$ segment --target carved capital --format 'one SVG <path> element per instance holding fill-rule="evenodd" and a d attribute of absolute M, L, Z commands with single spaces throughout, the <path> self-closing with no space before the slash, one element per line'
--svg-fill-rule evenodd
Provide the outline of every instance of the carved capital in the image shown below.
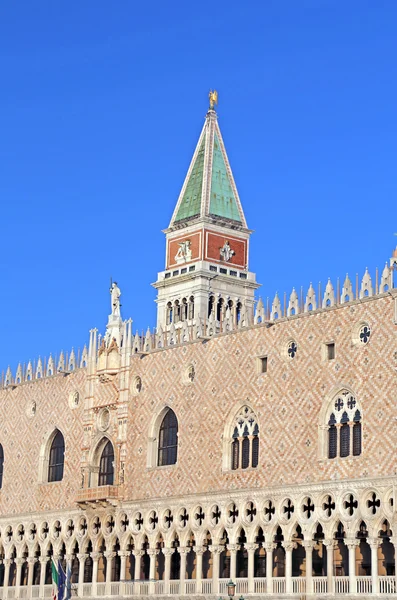
<path fill-rule="evenodd" d="M 25 558 L 17 557 L 19 558 L 14 559 L 15 562 L 17 566 L 21 566 L 25 561 Z"/>
<path fill-rule="evenodd" d="M 302 546 L 307 550 L 313 550 L 314 547 L 316 542 L 313 540 L 303 540 L 302 542 Z"/>
<path fill-rule="evenodd" d="M 119 551 L 118 554 L 120 557 L 121 558 L 126 558 L 132 553 L 129 551 Z"/>
<path fill-rule="evenodd" d="M 209 548 L 210 552 L 215 555 L 217 554 L 221 554 L 224 550 L 224 546 L 216 545 L 210 545 Z"/>
<path fill-rule="evenodd" d="M 33 565 L 34 564 L 38 561 L 38 558 L 36 557 L 31 557 L 31 556 L 26 559 L 29 565 Z"/>
<path fill-rule="evenodd" d="M 48 556 L 41 556 L 40 555 L 39 560 L 41 564 L 46 564 L 50 559 L 50 557 Z"/>
<path fill-rule="evenodd" d="M 105 555 L 106 559 L 111 559 L 115 557 L 117 553 L 115 552 L 110 551 L 106 551 L 105 553 L 104 551 L 104 557 Z"/>
<path fill-rule="evenodd" d="M 245 543 L 244 546 L 248 553 L 254 553 L 257 548 L 258 548 L 258 544 L 254 543 Z"/>
<path fill-rule="evenodd" d="M 163 548 L 162 551 L 165 557 L 166 556 L 171 556 L 174 552 L 174 548 Z"/>
<path fill-rule="evenodd" d="M 201 556 L 205 553 L 207 549 L 203 547 L 196 547 L 194 550 L 197 556 Z"/>
<path fill-rule="evenodd" d="M 271 552 L 276 549 L 277 545 L 276 543 L 272 542 L 265 542 L 263 545 L 263 546 L 266 551 L 267 552 Z"/>
<path fill-rule="evenodd" d="M 178 547 L 177 550 L 178 553 L 182 555 L 182 554 L 186 555 L 187 554 L 191 551 L 191 548 L 189 547 Z"/>
<path fill-rule="evenodd" d="M 152 548 L 148 548 L 150 549 L 147 549 L 147 554 L 150 556 L 157 556 L 155 555 L 159 554 L 159 549 Z"/>
<path fill-rule="evenodd" d="M 333 539 L 329 539 L 325 540 L 324 538 L 323 543 L 325 547 L 326 545 L 327 549 L 329 549 L 336 548 L 338 544 L 337 540 Z"/>
<path fill-rule="evenodd" d="M 288 551 L 292 552 L 292 550 L 297 548 L 297 543 L 292 541 L 284 541 L 283 540 L 282 545 L 287 553 Z"/>
<path fill-rule="evenodd" d="M 132 553 L 135 557 L 139 557 L 143 556 L 144 552 L 143 550 L 139 549 L 134 549 L 133 548 Z"/>
<path fill-rule="evenodd" d="M 381 545 L 382 541 L 380 538 L 367 538 L 367 541 L 371 548 L 377 548 Z"/>
<path fill-rule="evenodd" d="M 397 538 L 396 536 L 392 536 L 391 538 L 390 536 L 390 541 L 396 548 L 397 546 Z"/>
<path fill-rule="evenodd" d="M 227 549 L 232 553 L 236 553 L 238 551 L 239 547 L 239 545 L 235 544 L 227 544 Z"/>
<path fill-rule="evenodd" d="M 78 560 L 81 561 L 85 561 L 88 557 L 90 555 L 82 553 L 78 553 L 77 556 Z"/>
<path fill-rule="evenodd" d="M 349 538 L 351 539 L 345 539 L 344 542 L 347 547 L 349 550 L 355 548 L 360 545 L 360 541 L 359 539 L 355 539 Z"/>
<path fill-rule="evenodd" d="M 94 562 L 99 560 L 99 559 L 102 555 L 102 553 L 100 552 L 91 552 L 91 557 Z"/>

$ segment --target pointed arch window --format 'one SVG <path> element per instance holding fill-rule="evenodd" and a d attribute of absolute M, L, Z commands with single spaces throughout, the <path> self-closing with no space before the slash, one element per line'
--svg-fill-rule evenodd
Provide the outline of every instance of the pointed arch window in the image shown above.
<path fill-rule="evenodd" d="M 257 423 L 255 414 L 248 406 L 244 406 L 235 418 L 233 433 L 231 442 L 230 461 L 229 465 L 232 470 L 252 468 L 257 468 L 259 460 L 259 427 Z"/>
<path fill-rule="evenodd" d="M 3 447 L 0 443 L 0 489 L 2 488 L 3 476 L 4 458 L 4 454 Z"/>
<path fill-rule="evenodd" d="M 48 482 L 55 482 L 63 480 L 64 466 L 64 461 L 65 445 L 64 438 L 61 432 L 58 430 L 52 441 L 49 454 L 48 473 Z"/>
<path fill-rule="evenodd" d="M 169 408 L 164 417 L 160 426 L 159 433 L 158 456 L 158 466 L 174 465 L 177 461 L 178 439 L 178 422 L 175 413 Z"/>
<path fill-rule="evenodd" d="M 330 404 L 327 423 L 328 433 L 327 455 L 329 459 L 333 459 L 338 456 L 342 458 L 350 456 L 359 456 L 362 452 L 362 436 L 361 413 L 358 407 L 358 402 L 352 393 L 347 390 L 343 390 L 336 395 Z"/>
<path fill-rule="evenodd" d="M 101 486 L 109 485 L 113 485 L 114 481 L 114 451 L 112 443 L 108 441 L 103 449 L 100 460 L 99 469 L 98 485 Z"/>
<path fill-rule="evenodd" d="M 361 415 L 359 410 L 357 410 L 354 417 L 353 434 L 353 456 L 361 455 Z"/>
<path fill-rule="evenodd" d="M 336 457 L 337 453 L 337 432 L 335 415 L 331 413 L 331 416 L 328 422 L 328 458 L 332 459 Z"/>

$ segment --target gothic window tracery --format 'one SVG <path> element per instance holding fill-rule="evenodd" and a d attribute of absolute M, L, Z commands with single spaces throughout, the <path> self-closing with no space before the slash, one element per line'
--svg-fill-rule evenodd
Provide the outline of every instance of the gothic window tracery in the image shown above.
<path fill-rule="evenodd" d="M 169 408 L 164 417 L 160 426 L 159 433 L 158 456 L 158 466 L 174 465 L 177 461 L 178 437 L 178 422 L 175 413 Z"/>
<path fill-rule="evenodd" d="M 63 477 L 64 467 L 64 461 L 65 445 L 64 438 L 61 432 L 58 430 L 53 440 L 50 448 L 49 457 L 48 478 L 48 482 L 54 482 L 61 481 Z"/>
<path fill-rule="evenodd" d="M 339 456 L 343 458 L 350 456 L 357 456 L 361 454 L 362 450 L 362 436 L 361 413 L 356 399 L 352 393 L 347 390 L 342 390 L 334 399 L 331 403 L 326 423 L 328 428 L 327 445 L 327 455 L 329 459 L 333 459 Z"/>
<path fill-rule="evenodd" d="M 254 468 L 258 467 L 259 453 L 259 428 L 255 414 L 248 406 L 244 406 L 239 412 L 234 421 L 234 428 L 232 433 L 231 450 L 231 470 Z"/>

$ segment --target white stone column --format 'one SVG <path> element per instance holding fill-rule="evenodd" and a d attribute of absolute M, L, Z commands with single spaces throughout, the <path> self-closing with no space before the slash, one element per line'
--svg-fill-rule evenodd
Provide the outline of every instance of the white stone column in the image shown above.
<path fill-rule="evenodd" d="M 235 581 L 236 577 L 236 562 L 238 546 L 237 544 L 228 544 L 227 547 L 230 553 L 230 579 L 234 581 Z"/>
<path fill-rule="evenodd" d="M 143 556 L 144 552 L 143 550 L 139 549 L 134 549 L 132 552 L 135 558 L 134 575 L 133 594 L 135 595 L 139 595 L 140 593 L 140 585 L 141 563 L 141 557 Z"/>
<path fill-rule="evenodd" d="M 92 585 L 91 592 L 94 598 L 97 594 L 97 590 L 98 568 L 98 562 L 101 555 L 101 553 L 99 552 L 91 552 L 91 557 L 93 561 L 92 580 Z"/>
<path fill-rule="evenodd" d="M 203 561 L 203 553 L 205 552 L 204 548 L 197 548 L 195 549 L 196 555 L 196 594 L 201 594 L 202 592 L 202 583 Z"/>
<path fill-rule="evenodd" d="M 134 581 L 140 581 L 141 569 L 141 560 L 144 553 L 144 551 L 142 550 L 136 549 L 138 550 L 133 550 L 132 552 L 135 558 L 134 575 Z"/>
<path fill-rule="evenodd" d="M 32 597 L 32 593 L 31 591 L 33 583 L 33 580 L 34 566 L 38 558 L 34 557 L 29 557 L 27 558 L 28 566 L 28 576 L 27 585 L 29 589 L 28 590 L 28 597 L 30 598 Z"/>
<path fill-rule="evenodd" d="M 83 590 L 84 576 L 85 562 L 88 557 L 88 554 L 80 553 L 76 555 L 79 561 L 78 585 L 78 595 L 79 597 L 83 597 Z"/>
<path fill-rule="evenodd" d="M 11 559 L 7 557 L 4 561 L 5 568 L 4 573 L 4 579 L 3 592 L 4 598 L 7 598 L 9 583 L 9 575 L 10 571 Z"/>
<path fill-rule="evenodd" d="M 266 594 L 273 594 L 273 552 L 277 545 L 273 542 L 264 542 L 264 546 L 266 553 Z"/>
<path fill-rule="evenodd" d="M 253 543 L 246 543 L 245 548 L 248 554 L 248 593 L 252 594 L 255 590 L 254 591 L 255 586 L 254 577 L 254 564 L 255 552 L 258 546 L 257 544 Z"/>
<path fill-rule="evenodd" d="M 155 576 L 156 556 L 159 552 L 159 550 L 154 548 L 150 548 L 146 551 L 150 557 L 149 576 L 149 594 L 154 594 L 155 592 L 155 582 L 154 584 Z"/>
<path fill-rule="evenodd" d="M 124 596 L 125 592 L 125 584 L 124 582 L 126 578 L 126 563 L 127 559 L 131 552 L 127 551 L 121 551 L 118 553 L 120 557 L 120 575 L 119 579 L 120 583 L 120 590 L 119 594 Z"/>
<path fill-rule="evenodd" d="M 306 594 L 313 594 L 312 565 L 312 555 L 315 541 L 311 540 L 303 540 L 301 545 L 305 548 L 306 556 Z"/>
<path fill-rule="evenodd" d="M 212 577 L 212 595 L 219 595 L 219 567 L 220 555 L 223 550 L 223 546 L 214 545 L 209 547 L 212 555 L 212 566 L 213 570 Z"/>
<path fill-rule="evenodd" d="M 171 563 L 171 557 L 174 552 L 174 548 L 164 547 L 163 550 L 162 549 L 165 558 L 164 563 L 164 594 L 169 594 L 170 585 Z"/>
<path fill-rule="evenodd" d="M 370 546 L 371 550 L 371 566 L 372 588 L 372 594 L 379 594 L 378 564 L 378 549 L 381 543 L 381 539 L 377 538 L 368 538 L 367 541 Z"/>
<path fill-rule="evenodd" d="M 349 554 L 349 594 L 357 594 L 356 577 L 356 572 L 355 574 L 356 567 L 356 563 L 355 556 L 356 548 L 359 544 L 359 539 L 345 539 L 345 545 L 347 546 Z"/>
<path fill-rule="evenodd" d="M 180 595 L 185 595 L 185 587 L 186 567 L 187 553 L 191 551 L 191 547 L 178 547 L 177 550 L 180 555 L 180 592 L 179 590 Z"/>
<path fill-rule="evenodd" d="M 23 558 L 17 557 L 19 558 L 14 559 L 16 564 L 16 572 L 15 589 L 16 587 L 15 593 L 17 599 L 19 597 L 21 582 L 21 577 L 22 565 L 25 559 Z"/>
<path fill-rule="evenodd" d="M 106 595 L 111 595 L 111 590 L 112 570 L 112 566 L 113 560 L 116 555 L 116 552 L 108 551 L 103 554 L 106 558 L 106 569 L 105 580 L 106 584 L 105 587 Z"/>
<path fill-rule="evenodd" d="M 286 587 L 286 593 L 292 593 L 292 552 L 295 547 L 296 549 L 296 543 L 289 541 L 284 541 L 282 544 L 285 550 L 285 565 Z"/>
<path fill-rule="evenodd" d="M 44 598 L 44 590 L 46 571 L 46 566 L 48 562 L 50 559 L 50 557 L 46 556 L 42 557 L 39 558 L 41 567 L 40 574 L 40 586 L 39 590 L 40 594 L 40 598 Z"/>
<path fill-rule="evenodd" d="M 336 546 L 337 541 L 332 539 L 330 540 L 323 540 L 323 544 L 327 549 L 327 594 L 334 594 L 334 550 Z"/>

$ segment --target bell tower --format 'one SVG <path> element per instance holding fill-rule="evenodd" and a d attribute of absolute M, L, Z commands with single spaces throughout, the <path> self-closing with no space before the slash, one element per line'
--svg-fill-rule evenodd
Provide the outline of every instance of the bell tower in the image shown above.
<path fill-rule="evenodd" d="M 259 287 L 254 273 L 249 271 L 249 241 L 252 231 L 248 228 L 221 134 L 215 109 L 218 97 L 216 92 L 209 92 L 210 104 L 200 136 L 168 228 L 164 232 L 166 236 L 166 251 L 165 270 L 158 274 L 158 279 L 153 285 L 157 290 L 157 330 L 168 330 L 172 325 L 176 328 L 181 327 L 186 320 L 188 325 L 210 319 L 216 324 L 226 316 L 238 322 L 243 313 L 247 319 L 253 312 L 255 290 Z"/>

